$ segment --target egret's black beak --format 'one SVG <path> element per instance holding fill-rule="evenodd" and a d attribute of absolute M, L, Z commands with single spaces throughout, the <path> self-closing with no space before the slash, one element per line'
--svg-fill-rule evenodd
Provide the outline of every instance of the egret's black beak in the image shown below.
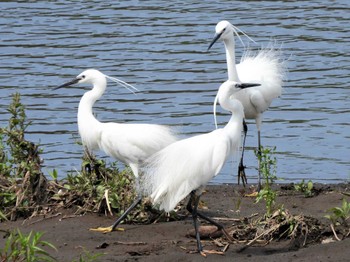
<path fill-rule="evenodd" d="M 214 44 L 221 36 L 223 32 L 220 33 L 215 35 L 214 39 L 213 39 L 208 48 L 207 51 L 211 48 Z"/>
<path fill-rule="evenodd" d="M 241 88 L 242 89 L 252 87 L 259 86 L 262 84 L 256 83 L 239 83 L 238 85 L 237 83 L 237 88 Z"/>
<path fill-rule="evenodd" d="M 70 86 L 79 82 L 81 79 L 82 78 L 78 77 L 70 81 L 55 88 L 52 90 L 57 90 L 57 89 L 65 87 Z"/>

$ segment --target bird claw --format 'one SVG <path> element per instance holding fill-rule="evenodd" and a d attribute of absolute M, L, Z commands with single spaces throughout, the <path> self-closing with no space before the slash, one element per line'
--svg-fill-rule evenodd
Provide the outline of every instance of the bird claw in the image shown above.
<path fill-rule="evenodd" d="M 100 232 L 104 234 L 109 233 L 113 231 L 123 231 L 126 229 L 122 228 L 114 228 L 114 230 L 112 226 L 108 227 L 105 227 L 91 228 L 88 230 L 96 232 Z"/>
<path fill-rule="evenodd" d="M 240 163 L 240 165 L 238 167 L 238 185 L 240 184 L 240 180 L 242 180 L 242 183 L 244 187 L 246 186 L 247 182 L 246 174 L 245 173 L 245 168 L 247 167 L 242 164 L 244 163 Z"/>

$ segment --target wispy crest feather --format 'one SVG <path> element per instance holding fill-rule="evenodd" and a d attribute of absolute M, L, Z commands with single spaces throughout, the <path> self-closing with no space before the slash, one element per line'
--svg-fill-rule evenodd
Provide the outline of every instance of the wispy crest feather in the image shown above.
<path fill-rule="evenodd" d="M 137 88 L 132 85 L 125 82 L 117 78 L 109 76 L 105 74 L 104 75 L 105 77 L 110 80 L 122 86 L 134 94 L 135 94 L 135 91 L 140 91 Z"/>

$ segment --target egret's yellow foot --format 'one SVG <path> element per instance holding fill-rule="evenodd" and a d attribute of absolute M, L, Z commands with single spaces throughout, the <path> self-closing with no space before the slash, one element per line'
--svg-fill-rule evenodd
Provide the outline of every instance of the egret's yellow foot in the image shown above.
<path fill-rule="evenodd" d="M 113 231 L 124 231 L 124 228 L 114 228 L 114 230 L 112 230 L 112 226 L 108 226 L 110 227 L 104 227 L 92 228 L 88 229 L 91 231 L 105 233 L 103 234 L 108 233 L 109 233 Z"/>
<path fill-rule="evenodd" d="M 246 197 L 255 197 L 259 194 L 258 193 L 256 190 L 255 192 L 253 192 L 249 194 L 245 194 Z"/>

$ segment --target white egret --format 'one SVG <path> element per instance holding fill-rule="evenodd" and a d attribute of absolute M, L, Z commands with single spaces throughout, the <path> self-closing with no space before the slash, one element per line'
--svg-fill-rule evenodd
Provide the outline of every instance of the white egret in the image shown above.
<path fill-rule="evenodd" d="M 231 118 L 225 127 L 208 133 L 181 140 L 171 144 L 155 154 L 145 161 L 145 166 L 143 169 L 142 186 L 145 194 L 151 198 L 153 204 L 159 205 L 159 208 L 168 212 L 174 209 L 178 202 L 185 198 L 189 194 L 191 195 L 187 205 L 187 209 L 192 215 L 196 235 L 198 251 L 203 255 L 205 255 L 200 239 L 197 217 L 200 217 L 215 225 L 220 229 L 224 229 L 221 225 L 197 211 L 198 201 L 203 188 L 211 179 L 219 173 L 227 158 L 232 154 L 237 151 L 241 144 L 242 131 L 243 127 L 242 123 L 244 115 L 242 104 L 238 100 L 230 98 L 233 93 L 242 88 L 257 86 L 258 84 L 244 84 L 231 81 L 225 81 L 218 90 L 218 99 L 222 108 L 232 113 Z"/>
<path fill-rule="evenodd" d="M 255 119 L 258 133 L 258 153 L 260 153 L 261 143 L 260 133 L 262 122 L 262 113 L 267 110 L 271 104 L 272 100 L 280 96 L 282 92 L 282 84 L 285 73 L 285 63 L 281 58 L 281 52 L 273 48 L 265 49 L 260 50 L 256 56 L 248 52 L 244 54 L 239 64 L 235 64 L 235 43 L 234 34 L 238 35 L 237 30 L 243 32 L 227 21 L 222 21 L 217 24 L 215 29 L 216 33 L 214 38 L 208 47 L 208 51 L 218 39 L 223 40 L 225 45 L 228 74 L 228 80 L 239 82 L 249 83 L 254 82 L 259 83 L 262 85 L 236 92 L 233 96 L 243 104 L 245 119 Z M 243 161 L 245 140 L 247 131 L 247 126 L 244 120 L 244 137 L 242 154 L 238 169 L 238 184 L 241 178 L 244 186 L 247 182 Z M 258 191 L 260 188 L 260 163 L 258 163 Z M 214 115 L 215 113 L 215 102 L 214 104 Z M 215 122 L 216 125 L 216 117 Z"/>
<path fill-rule="evenodd" d="M 130 166 L 135 177 L 136 181 L 136 190 L 139 191 L 139 165 L 148 157 L 177 140 L 175 135 L 169 127 L 155 124 L 102 123 L 97 120 L 93 114 L 92 109 L 93 105 L 102 95 L 105 91 L 107 84 L 107 79 L 114 81 L 130 90 L 137 90 L 136 88 L 118 79 L 106 75 L 95 69 L 88 69 L 80 74 L 73 80 L 54 89 L 56 89 L 76 84 L 84 83 L 93 85 L 92 89 L 84 94 L 80 101 L 78 109 L 78 127 L 82 142 L 85 148 L 90 152 L 97 149 L 104 151 L 106 154 Z M 134 202 L 111 227 L 103 228 L 98 228 L 96 231 L 108 232 L 113 231 L 132 209 L 141 202 L 142 198 L 140 194 Z"/>

